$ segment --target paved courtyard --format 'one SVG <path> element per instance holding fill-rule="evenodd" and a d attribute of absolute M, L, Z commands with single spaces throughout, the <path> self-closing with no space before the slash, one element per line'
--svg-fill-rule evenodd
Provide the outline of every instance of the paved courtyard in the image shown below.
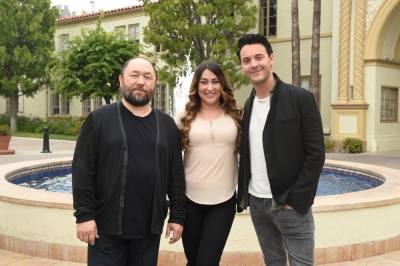
<path fill-rule="evenodd" d="M 41 139 L 13 137 L 9 148 L 16 150 L 14 155 L 0 155 L 0 165 L 3 164 L 25 161 L 39 160 L 49 158 L 58 158 L 72 156 L 75 145 L 75 141 L 50 140 L 50 147 L 51 153 L 41 153 L 43 144 Z M 390 168 L 400 169 L 400 151 L 391 151 L 391 152 L 352 154 L 331 153 L 327 154 L 327 159 L 355 162 L 360 163 L 373 164 Z M 78 263 L 59 261 L 28 256 L 0 249 L 0 266 L 6 265 L 19 266 L 40 266 L 44 265 L 67 266 L 80 266 L 85 264 Z M 363 259 L 354 261 L 330 264 L 325 265 L 338 266 L 385 266 L 400 265 L 400 251 L 396 251 L 378 256 Z"/>

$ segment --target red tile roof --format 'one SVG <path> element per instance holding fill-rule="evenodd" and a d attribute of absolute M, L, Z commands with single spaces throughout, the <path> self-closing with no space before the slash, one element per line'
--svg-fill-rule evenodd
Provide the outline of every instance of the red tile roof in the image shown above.
<path fill-rule="evenodd" d="M 84 21 L 92 20 L 96 19 L 103 13 L 104 13 L 104 17 L 106 17 L 125 14 L 134 13 L 134 12 L 143 11 L 143 4 L 137 4 L 137 5 L 125 7 L 109 10 L 90 13 L 74 16 L 62 17 L 57 19 L 57 24 L 67 24 Z"/>

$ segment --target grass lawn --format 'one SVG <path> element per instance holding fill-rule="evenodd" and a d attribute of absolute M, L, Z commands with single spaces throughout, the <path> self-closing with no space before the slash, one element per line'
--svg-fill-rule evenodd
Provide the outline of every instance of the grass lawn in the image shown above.
<path fill-rule="evenodd" d="M 43 138 L 43 133 L 24 132 L 16 132 L 11 135 L 19 137 L 40 138 Z M 77 136 L 65 135 L 53 134 L 49 134 L 50 139 L 70 140 L 76 140 L 77 138 Z"/>

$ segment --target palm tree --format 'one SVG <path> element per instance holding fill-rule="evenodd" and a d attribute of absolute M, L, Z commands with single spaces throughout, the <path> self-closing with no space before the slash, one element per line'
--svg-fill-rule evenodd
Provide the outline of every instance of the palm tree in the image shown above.
<path fill-rule="evenodd" d="M 311 71 L 310 86 L 310 90 L 313 94 L 319 107 L 320 105 L 320 79 L 319 68 L 320 36 L 320 28 L 321 6 L 321 0 L 314 0 L 313 17 L 313 26 L 312 39 L 311 62 Z"/>
<path fill-rule="evenodd" d="M 300 57 L 300 42 L 299 29 L 298 8 L 298 0 L 292 0 L 291 12 L 292 14 L 292 43 L 291 41 L 292 47 L 292 84 L 296 86 L 300 87 L 301 83 L 301 79 L 300 78 L 301 74 Z"/>

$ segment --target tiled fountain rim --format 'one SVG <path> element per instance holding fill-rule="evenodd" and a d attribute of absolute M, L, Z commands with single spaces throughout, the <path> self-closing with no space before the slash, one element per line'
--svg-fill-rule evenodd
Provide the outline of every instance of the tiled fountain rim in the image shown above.
<path fill-rule="evenodd" d="M 317 196 L 313 208 L 313 212 L 336 211 L 341 210 L 362 208 L 382 206 L 395 203 L 400 202 L 400 171 L 394 169 L 377 166 L 339 161 L 330 160 L 326 160 L 325 165 L 329 168 L 340 168 L 341 171 L 346 171 L 358 173 L 385 181 L 384 184 L 372 189 L 355 192 L 336 195 L 322 196 Z M 71 157 L 65 158 L 61 158 L 22 162 L 2 165 L 0 172 L 0 200 L 16 203 L 54 208 L 72 209 L 72 195 L 67 193 L 53 192 L 44 191 L 18 186 L 6 181 L 26 174 L 32 173 L 34 169 L 52 169 L 61 168 L 71 164 Z M 246 212 L 241 214 L 248 214 Z"/>
<path fill-rule="evenodd" d="M 344 173 L 352 174 L 365 177 L 376 179 L 384 183 L 386 179 L 385 176 L 379 173 L 366 169 L 361 169 L 357 167 L 347 166 L 331 163 L 325 163 L 324 168 L 325 169 L 330 169 Z"/>
<path fill-rule="evenodd" d="M 68 160 L 70 161 L 63 161 L 44 164 L 35 165 L 31 165 L 20 169 L 17 169 L 13 171 L 6 174 L 5 179 L 10 182 L 21 177 L 38 173 L 45 171 L 49 171 L 61 169 L 70 168 L 71 166 L 72 160 Z"/>
<path fill-rule="evenodd" d="M 67 161 L 61 161 L 49 163 L 28 166 L 23 168 L 17 169 L 6 174 L 5 179 L 10 182 L 14 183 L 13 180 L 29 175 L 34 175 L 41 172 L 46 171 L 50 171 L 66 169 L 70 168 L 73 161 L 69 160 Z M 360 170 L 359 168 L 346 166 L 346 167 L 341 166 L 333 164 L 325 164 L 324 167 L 327 171 L 331 171 L 338 172 L 355 176 L 359 176 L 364 178 L 377 180 L 380 182 L 385 182 L 385 177 L 378 173 L 364 169 L 365 170 Z"/>
<path fill-rule="evenodd" d="M 6 174 L 5 179 L 8 181 L 12 181 L 21 177 L 34 174 L 39 173 L 43 171 L 49 171 L 63 169 L 71 167 L 72 160 L 64 161 L 34 165 L 33 165 L 18 169 Z M 377 179 L 383 182 L 385 181 L 385 177 L 378 173 L 365 169 L 363 170 L 356 167 L 344 166 L 337 165 L 333 164 L 325 164 L 324 169 L 339 171 L 339 172 L 353 174 L 367 177 Z"/>
<path fill-rule="evenodd" d="M 19 186 L 8 182 L 7 179 L 17 175 L 20 171 L 27 173 L 32 172 L 33 169 L 49 166 L 50 167 L 57 167 L 61 165 L 70 164 L 72 160 L 71 156 L 62 158 L 46 159 L 42 160 L 26 161 L 1 165 L 0 172 L 0 201 L 26 205 L 53 208 L 68 209 L 72 209 L 72 195 L 67 193 L 45 191 Z"/>

